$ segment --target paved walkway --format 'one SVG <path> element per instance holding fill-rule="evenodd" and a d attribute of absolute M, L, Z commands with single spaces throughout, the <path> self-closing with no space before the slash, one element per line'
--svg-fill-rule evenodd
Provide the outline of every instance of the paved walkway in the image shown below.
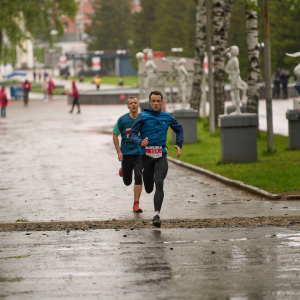
<path fill-rule="evenodd" d="M 170 163 L 168 176 L 165 182 L 165 199 L 162 209 L 162 220 L 179 220 L 172 230 L 163 226 L 160 230 L 149 228 L 136 230 L 129 221 L 123 229 L 92 230 L 49 231 L 41 226 L 38 231 L 0 232 L 0 299 L 141 299 L 267 299 L 298 299 L 300 294 L 299 275 L 299 229 L 300 201 L 271 201 L 225 185 L 202 175 Z M 22 221 L 59 223 L 73 221 L 101 221 L 113 224 L 114 220 L 127 221 L 134 220 L 148 224 L 153 215 L 153 195 L 148 195 L 143 191 L 141 199 L 142 214 L 137 215 L 132 212 L 132 186 L 126 188 L 118 175 L 119 163 L 113 146 L 111 131 L 118 117 L 128 111 L 125 105 L 82 106 L 82 114 L 70 114 L 65 96 L 55 97 L 54 101 L 45 103 L 37 96 L 32 98 L 27 108 L 18 100 L 7 108 L 7 119 L 0 119 L 0 161 L 1 169 L 0 192 L 0 225 L 10 222 Z M 292 227 L 269 227 L 264 218 L 278 220 L 296 217 Z M 208 228 L 188 229 L 179 222 L 191 219 L 207 220 Z M 217 228 L 210 220 L 236 218 L 237 222 L 232 226 L 228 223 Z M 243 225 L 243 220 L 260 217 L 262 221 L 256 229 Z"/>
<path fill-rule="evenodd" d="M 13 222 L 19 219 L 34 221 L 88 220 L 129 219 L 133 217 L 131 210 L 132 202 L 132 187 L 125 187 L 118 175 L 119 163 L 113 146 L 111 131 L 118 117 L 127 111 L 126 105 L 83 106 L 81 114 L 70 115 L 68 106 L 65 98 L 56 99 L 52 102 L 45 103 L 41 100 L 31 100 L 28 107 L 23 107 L 21 100 L 8 107 L 7 119 L 1 120 L 0 135 L 1 170 L 5 176 L 1 178 L 0 195 L 1 201 L 0 222 Z M 285 207 L 290 207 L 288 215 L 298 215 L 300 206 L 299 202 L 264 201 L 260 198 L 232 188 L 206 177 L 171 164 L 165 187 L 166 198 L 162 212 L 163 218 L 208 218 L 219 217 L 284 215 L 288 212 Z M 142 194 L 141 205 L 145 211 L 140 218 L 148 219 L 152 217 L 153 206 L 152 195 Z"/>

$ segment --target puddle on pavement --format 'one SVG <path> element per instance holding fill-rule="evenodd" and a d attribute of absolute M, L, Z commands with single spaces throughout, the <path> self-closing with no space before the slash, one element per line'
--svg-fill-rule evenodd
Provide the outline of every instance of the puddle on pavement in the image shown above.
<path fill-rule="evenodd" d="M 104 127 L 91 127 L 93 128 L 85 129 L 81 129 L 83 130 L 78 129 L 76 130 L 72 130 L 72 132 L 79 133 L 84 133 L 82 132 L 93 134 L 112 134 L 112 128 Z"/>
<path fill-rule="evenodd" d="M 16 153 L 12 151 L 2 151 L 1 150 L 0 155 L 10 155 Z"/>
<path fill-rule="evenodd" d="M 300 233 L 296 233 L 294 234 L 277 234 L 276 237 L 280 239 L 284 239 L 288 241 L 283 241 L 284 244 L 293 247 L 299 247 L 300 245 Z"/>

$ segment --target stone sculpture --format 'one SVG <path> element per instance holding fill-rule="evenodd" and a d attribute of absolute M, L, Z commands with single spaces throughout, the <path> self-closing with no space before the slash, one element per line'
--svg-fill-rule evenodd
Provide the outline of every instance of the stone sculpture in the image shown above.
<path fill-rule="evenodd" d="M 145 90 L 146 88 L 146 97 L 148 97 L 148 96 L 152 90 L 154 81 L 155 79 L 157 68 L 157 67 L 153 60 L 153 54 L 150 50 L 147 54 L 147 60 L 145 65 L 146 69 Z"/>
<path fill-rule="evenodd" d="M 300 76 L 300 62 L 294 69 L 294 73 L 297 78 L 299 78 Z M 294 57 L 298 57 L 300 56 L 300 52 L 295 52 L 297 53 L 291 53 L 293 54 L 287 53 L 286 54 L 287 56 Z"/>
<path fill-rule="evenodd" d="M 178 78 L 178 90 L 180 102 L 181 102 L 183 107 L 184 109 L 187 105 L 187 102 L 186 93 L 188 77 L 188 73 L 185 67 L 186 59 L 182 58 L 180 58 L 178 62 L 177 74 Z"/>
<path fill-rule="evenodd" d="M 241 114 L 240 102 L 240 90 L 242 90 L 242 96 L 243 104 L 246 104 L 247 100 L 247 91 L 248 87 L 247 83 L 242 80 L 240 76 L 239 61 L 238 59 L 239 49 L 237 46 L 231 46 L 230 48 L 226 49 L 224 53 L 228 56 L 229 60 L 225 68 L 226 73 L 228 73 L 231 84 L 231 99 L 233 103 L 236 107 L 236 110 L 230 114 L 234 114 L 238 115 Z"/>

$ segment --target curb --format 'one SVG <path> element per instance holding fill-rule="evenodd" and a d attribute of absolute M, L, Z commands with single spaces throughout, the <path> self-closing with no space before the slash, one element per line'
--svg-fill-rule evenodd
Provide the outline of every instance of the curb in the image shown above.
<path fill-rule="evenodd" d="M 184 167 L 188 169 L 207 176 L 217 180 L 221 182 L 230 186 L 238 188 L 250 193 L 273 200 L 277 200 L 281 199 L 281 196 L 276 194 L 272 194 L 268 192 L 263 190 L 243 183 L 243 182 L 232 180 L 202 168 L 183 162 L 168 156 L 168 160 L 173 163 L 179 166 Z"/>

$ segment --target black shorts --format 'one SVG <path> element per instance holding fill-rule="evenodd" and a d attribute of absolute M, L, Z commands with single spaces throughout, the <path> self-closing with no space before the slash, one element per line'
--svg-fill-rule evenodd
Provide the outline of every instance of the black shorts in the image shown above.
<path fill-rule="evenodd" d="M 122 167 L 123 177 L 123 181 L 125 185 L 129 186 L 132 182 L 132 176 L 134 170 L 134 177 L 135 185 L 142 185 L 142 160 L 140 155 L 123 155 Z"/>

